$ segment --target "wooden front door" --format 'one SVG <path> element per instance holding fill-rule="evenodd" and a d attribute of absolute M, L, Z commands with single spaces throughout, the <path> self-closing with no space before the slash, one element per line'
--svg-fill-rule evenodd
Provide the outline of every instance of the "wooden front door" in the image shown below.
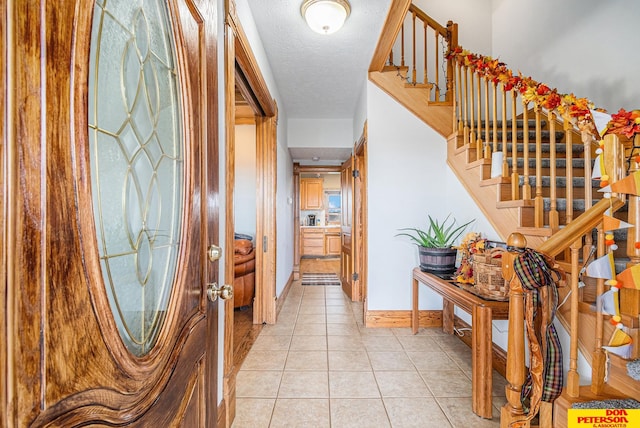
<path fill-rule="evenodd" d="M 1 426 L 89 426 L 212 427 L 217 425 L 218 303 L 207 300 L 207 284 L 216 282 L 218 267 L 206 254 L 210 246 L 218 241 L 217 154 L 218 125 L 216 68 L 217 1 L 163 0 L 34 1 L 18 0 L 0 5 L 3 23 L 11 22 L 0 37 L 8 63 L 2 65 L 3 130 L 2 161 L 2 279 L 0 302 L 6 316 L 0 316 Z"/>
<path fill-rule="evenodd" d="M 353 252 L 356 247 L 354 246 L 352 229 L 353 223 L 353 159 L 352 157 L 343 163 L 341 171 L 341 195 L 342 199 L 341 216 L 341 279 L 343 291 L 352 299 L 354 299 L 353 286 L 354 261 Z"/>

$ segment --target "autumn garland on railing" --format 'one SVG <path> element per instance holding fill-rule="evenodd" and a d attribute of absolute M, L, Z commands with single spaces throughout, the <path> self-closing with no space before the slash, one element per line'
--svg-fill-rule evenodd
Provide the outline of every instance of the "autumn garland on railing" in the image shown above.
<path fill-rule="evenodd" d="M 475 54 L 457 47 L 446 55 L 447 59 L 457 58 L 460 63 L 475 70 L 479 75 L 496 84 L 503 83 L 505 91 L 519 91 L 526 103 L 533 102 L 536 106 L 551 110 L 557 109 L 562 116 L 569 121 L 576 124 L 581 131 L 591 133 L 598 141 L 600 138 L 594 124 L 591 112 L 594 108 L 594 104 L 586 98 L 579 98 L 572 94 L 559 94 L 557 90 L 535 80 L 530 77 L 525 77 L 519 71 L 517 76 L 502 62 L 488 56 Z M 631 138 L 640 133 L 640 110 L 634 110 L 630 112 L 621 109 L 615 114 L 611 115 L 611 120 L 607 125 L 603 134 L 607 133 L 622 135 Z"/>

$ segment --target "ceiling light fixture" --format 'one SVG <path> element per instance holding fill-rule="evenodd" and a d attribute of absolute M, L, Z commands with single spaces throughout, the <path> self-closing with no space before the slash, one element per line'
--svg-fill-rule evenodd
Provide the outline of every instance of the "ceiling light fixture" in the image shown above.
<path fill-rule="evenodd" d="M 301 9 L 301 13 L 310 28 L 314 31 L 321 34 L 331 34 L 339 30 L 350 13 L 350 3 L 346 0 L 305 0 L 302 4 Z"/>
<path fill-rule="evenodd" d="M 318 161 L 321 159 L 317 156 L 313 156 L 312 159 L 314 161 Z"/>

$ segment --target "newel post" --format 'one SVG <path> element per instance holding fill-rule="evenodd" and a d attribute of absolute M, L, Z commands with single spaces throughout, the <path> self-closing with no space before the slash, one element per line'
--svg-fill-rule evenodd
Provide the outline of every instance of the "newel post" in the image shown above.
<path fill-rule="evenodd" d="M 514 421 L 523 419 L 524 413 L 520 399 L 521 390 L 526 378 L 525 364 L 524 293 L 522 286 L 514 270 L 514 261 L 518 255 L 518 251 L 526 248 L 526 239 L 521 233 L 512 233 L 507 240 L 508 252 L 504 253 L 502 260 L 502 275 L 509 283 L 510 290 L 509 295 L 508 346 L 507 350 L 506 379 L 508 383 L 505 389 L 505 393 L 507 401 L 501 410 L 500 428 L 509 428 Z M 529 421 L 521 422 L 520 427 L 529 427 Z"/>

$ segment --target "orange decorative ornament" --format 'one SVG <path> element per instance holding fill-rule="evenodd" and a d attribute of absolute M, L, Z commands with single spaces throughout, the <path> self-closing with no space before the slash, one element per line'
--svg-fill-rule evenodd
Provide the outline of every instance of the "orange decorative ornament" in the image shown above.
<path fill-rule="evenodd" d="M 640 249 L 640 242 L 635 242 L 634 245 L 635 249 Z"/>
<path fill-rule="evenodd" d="M 614 235 L 612 234 L 606 234 L 605 237 L 605 244 L 608 246 L 614 245 L 615 244 Z"/>

